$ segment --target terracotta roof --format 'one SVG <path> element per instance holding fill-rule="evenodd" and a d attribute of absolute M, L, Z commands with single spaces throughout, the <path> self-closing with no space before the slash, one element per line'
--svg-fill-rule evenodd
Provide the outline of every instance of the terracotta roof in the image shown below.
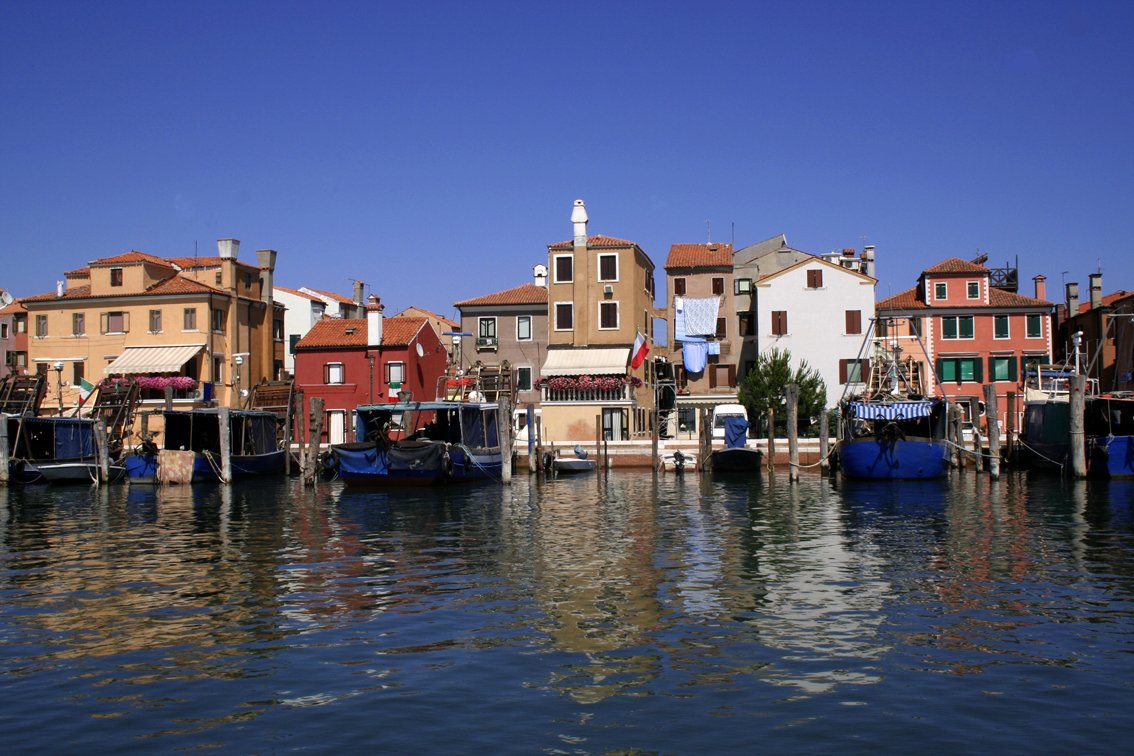
<path fill-rule="evenodd" d="M 0 309 L 0 316 L 8 315 L 22 312 L 26 312 L 26 306 L 25 308 L 21 300 L 16 300 Z"/>
<path fill-rule="evenodd" d="M 351 298 L 337 293 L 314 289 L 314 288 L 307 287 L 308 291 L 315 292 L 316 294 L 330 298 L 342 304 L 355 305 L 355 301 Z"/>
<path fill-rule="evenodd" d="M 635 242 L 608 236 L 601 235 L 587 236 L 587 244 L 588 248 L 614 247 L 633 247 L 638 245 Z M 549 249 L 570 249 L 574 247 L 574 239 L 548 245 Z"/>
<path fill-rule="evenodd" d="M 723 243 L 708 243 L 704 244 L 673 244 L 670 249 L 665 268 L 686 267 L 731 267 L 733 263 L 733 248 L 731 244 Z"/>
<path fill-rule="evenodd" d="M 337 319 L 326 318 L 318 321 L 296 344 L 296 349 L 341 348 L 367 346 L 368 335 L 366 319 Z M 382 346 L 406 346 L 427 322 L 426 318 L 416 317 L 385 318 L 383 322 Z"/>
<path fill-rule="evenodd" d="M 926 308 L 926 304 L 917 296 L 918 292 L 918 288 L 916 286 L 877 302 L 875 306 L 876 310 L 891 309 L 922 309 Z"/>
<path fill-rule="evenodd" d="M 218 256 L 184 256 L 182 257 L 176 257 L 164 258 L 164 261 L 181 269 L 204 268 L 213 268 L 220 267 L 224 259 Z M 255 270 L 259 270 L 258 266 L 237 261 L 237 266 L 248 268 Z"/>
<path fill-rule="evenodd" d="M 90 285 L 69 287 L 64 291 L 63 299 L 78 299 L 90 297 Z M 59 299 L 55 292 L 50 292 L 31 296 L 23 298 L 23 302 L 34 302 L 55 300 Z"/>
<path fill-rule="evenodd" d="M 1101 305 L 1110 305 L 1123 298 L 1131 295 L 1131 292 L 1123 290 L 1118 290 L 1102 297 Z M 1090 300 L 1080 303 L 1078 310 L 1079 313 L 1088 312 L 1091 308 Z"/>
<path fill-rule="evenodd" d="M 456 302 L 455 306 L 499 305 L 544 304 L 548 303 L 548 292 L 546 287 L 541 287 L 531 283 L 527 283 L 520 286 L 499 292 Z"/>
<path fill-rule="evenodd" d="M 967 302 L 961 307 L 975 309 L 986 307 L 1049 307 L 1052 303 L 1045 301 L 1009 292 L 994 287 L 990 289 L 989 304 L 985 305 L 979 302 Z M 922 309 L 928 309 L 924 301 L 918 297 L 918 287 L 914 287 L 877 302 L 875 306 L 877 310 L 895 309 L 899 310 Z M 947 305 L 939 309 L 955 309 L 959 305 Z"/>
<path fill-rule="evenodd" d="M 924 274 L 955 273 L 988 273 L 988 268 L 982 265 L 966 261 L 956 257 L 952 257 L 924 270 Z"/>
<path fill-rule="evenodd" d="M 417 317 L 414 315 L 410 315 L 410 310 L 414 310 L 427 318 L 438 320 L 457 329 L 459 328 L 459 324 L 446 317 L 416 306 L 411 306 L 405 310 L 389 317 Z"/>
<path fill-rule="evenodd" d="M 1006 291 L 994 287 L 990 289 L 990 302 L 989 306 L 995 307 L 1018 306 L 1052 306 L 1051 302 Z"/>
<path fill-rule="evenodd" d="M 172 263 L 169 260 L 135 250 L 115 256 L 97 259 L 89 263 L 93 266 L 116 265 L 142 263 L 149 263 L 161 265 L 167 267 L 172 267 Z"/>
<path fill-rule="evenodd" d="M 274 291 L 278 291 L 302 298 L 308 299 L 308 300 L 321 302 L 322 300 L 315 296 L 309 293 L 283 286 L 276 285 L 273 287 Z"/>
<path fill-rule="evenodd" d="M 166 294 L 207 293 L 221 291 L 218 289 L 180 275 L 176 275 L 159 282 L 143 292 L 134 296 Z"/>
<path fill-rule="evenodd" d="M 64 272 L 64 276 L 68 278 L 90 278 L 90 267 L 83 267 Z"/>

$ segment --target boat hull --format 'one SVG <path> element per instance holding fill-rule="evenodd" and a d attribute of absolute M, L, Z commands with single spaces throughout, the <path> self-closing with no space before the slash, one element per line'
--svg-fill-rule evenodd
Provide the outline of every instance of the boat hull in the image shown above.
<path fill-rule="evenodd" d="M 285 450 L 279 450 L 263 454 L 253 455 L 235 455 L 231 457 L 231 470 L 233 479 L 261 476 L 282 475 L 285 469 Z M 158 460 L 156 455 L 135 455 L 124 458 L 124 470 L 127 478 L 132 482 L 156 482 L 158 478 Z M 193 458 L 191 483 L 220 481 L 220 461 L 217 457 L 198 453 Z"/>
<path fill-rule="evenodd" d="M 929 440 L 893 439 L 868 437 L 840 443 L 838 452 L 842 473 L 848 477 L 864 479 L 918 479 L 943 477 L 948 471 L 948 448 L 946 442 Z"/>
<path fill-rule="evenodd" d="M 590 472 L 596 470 L 596 465 L 595 460 L 588 459 L 568 458 L 557 458 L 552 461 L 553 470 L 558 474 L 576 474 Z"/>
<path fill-rule="evenodd" d="M 1090 449 L 1088 456 L 1088 474 L 1101 477 L 1134 477 L 1134 437 L 1130 436 L 1108 436 L 1089 439 Z"/>
<path fill-rule="evenodd" d="M 711 472 L 716 473 L 733 473 L 753 475 L 760 475 L 764 457 L 763 451 L 746 447 L 718 449 L 711 452 L 710 457 Z"/>
<path fill-rule="evenodd" d="M 332 472 L 349 487 L 392 487 L 441 485 L 482 480 L 498 480 L 502 477 L 503 459 L 500 449 L 473 450 L 462 446 L 433 442 L 403 442 L 386 449 L 371 443 L 342 444 L 333 447 L 328 463 Z"/>

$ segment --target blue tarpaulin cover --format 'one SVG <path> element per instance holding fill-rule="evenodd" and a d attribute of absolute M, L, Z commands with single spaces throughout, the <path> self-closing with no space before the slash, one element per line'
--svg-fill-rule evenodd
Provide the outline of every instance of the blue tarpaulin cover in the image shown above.
<path fill-rule="evenodd" d="M 879 404 L 863 402 L 851 402 L 850 407 L 854 417 L 862 419 L 874 419 L 897 420 L 930 416 L 935 401 L 910 401 L 884 404 Z"/>
<path fill-rule="evenodd" d="M 725 416 L 725 442 L 727 448 L 741 448 L 746 446 L 748 424 L 747 420 L 739 416 Z"/>

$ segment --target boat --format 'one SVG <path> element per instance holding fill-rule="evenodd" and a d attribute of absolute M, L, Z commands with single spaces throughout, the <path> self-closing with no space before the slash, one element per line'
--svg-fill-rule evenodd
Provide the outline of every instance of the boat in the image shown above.
<path fill-rule="evenodd" d="M 747 433 L 749 425 L 745 416 L 731 415 L 724 418 L 723 424 L 725 447 L 711 450 L 709 460 L 710 470 L 714 473 L 737 473 L 755 476 L 760 475 L 764 456 L 762 451 L 747 446 Z"/>
<path fill-rule="evenodd" d="M 947 437 L 949 404 L 942 395 L 930 396 L 925 393 L 923 365 L 914 355 L 906 355 L 905 341 L 912 348 L 921 343 L 919 337 L 896 335 L 901 331 L 909 332 L 909 328 L 902 328 L 898 318 L 874 319 L 868 334 L 885 334 L 877 337 L 868 335 L 857 361 L 869 373 L 859 394 L 850 393 L 851 382 L 839 403 L 839 436 L 836 451 L 842 473 L 849 478 L 872 479 L 911 479 L 943 477 L 948 471 L 949 444 Z M 920 355 L 927 354 L 922 344 Z"/>
<path fill-rule="evenodd" d="M 220 445 L 220 410 L 216 408 L 198 408 L 187 410 L 166 410 L 159 413 L 164 421 L 161 445 L 148 440 L 123 459 L 127 475 L 132 482 L 195 482 L 223 480 L 224 474 Z M 284 473 L 286 452 L 279 439 L 277 414 L 260 410 L 229 409 L 228 414 L 231 475 L 233 479 L 253 476 L 280 475 Z"/>
<path fill-rule="evenodd" d="M 589 459 L 587 453 L 579 444 L 573 449 L 574 456 L 562 456 L 557 450 L 550 461 L 551 469 L 557 474 L 573 474 L 590 472 L 596 470 L 596 463 L 594 459 Z"/>

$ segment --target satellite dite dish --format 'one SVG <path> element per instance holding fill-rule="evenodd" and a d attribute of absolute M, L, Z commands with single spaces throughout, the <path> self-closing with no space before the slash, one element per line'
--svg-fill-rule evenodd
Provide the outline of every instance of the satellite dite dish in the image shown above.
<path fill-rule="evenodd" d="M 424 350 L 420 342 L 416 344 L 416 352 L 419 357 L 422 357 L 424 354 Z"/>

